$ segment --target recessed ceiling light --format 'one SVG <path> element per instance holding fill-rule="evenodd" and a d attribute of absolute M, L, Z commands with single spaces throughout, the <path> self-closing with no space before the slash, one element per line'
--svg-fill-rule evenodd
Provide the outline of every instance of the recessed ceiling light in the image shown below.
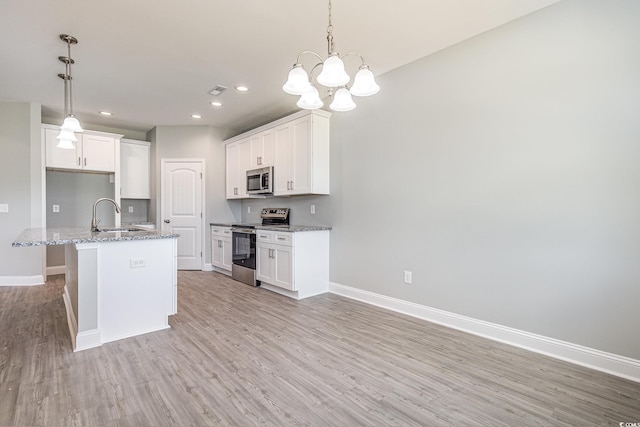
<path fill-rule="evenodd" d="M 108 111 L 99 111 L 99 114 L 103 116 L 111 116 L 114 114 Z"/>
<path fill-rule="evenodd" d="M 211 104 L 209 105 L 212 105 L 214 107 L 222 107 L 223 104 L 221 102 L 217 101 L 213 101 L 209 103 Z"/>
<path fill-rule="evenodd" d="M 201 115 L 197 114 L 193 114 L 190 116 L 194 119 L 201 119 L 202 117 Z"/>
<path fill-rule="evenodd" d="M 240 92 L 245 92 L 249 91 L 249 88 L 245 86 L 241 85 L 237 85 L 239 86 L 235 86 L 235 89 Z"/>

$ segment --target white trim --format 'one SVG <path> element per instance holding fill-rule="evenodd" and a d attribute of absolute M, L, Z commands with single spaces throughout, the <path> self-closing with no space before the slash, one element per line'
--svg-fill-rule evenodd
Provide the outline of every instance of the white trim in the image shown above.
<path fill-rule="evenodd" d="M 27 286 L 44 285 L 45 281 L 42 275 L 34 275 L 32 276 L 0 276 L 0 286 Z"/>
<path fill-rule="evenodd" d="M 630 358 L 539 335 L 445 311 L 363 290 L 331 282 L 329 282 L 329 292 L 435 323 L 448 327 L 552 357 L 575 364 L 631 380 L 640 383 L 640 360 Z"/>
<path fill-rule="evenodd" d="M 73 310 L 70 297 L 67 286 L 65 284 L 63 295 L 63 299 L 65 306 L 67 317 L 67 321 L 71 338 L 72 343 L 72 347 L 75 351 L 76 346 L 77 326 L 77 321 L 75 316 Z"/>
<path fill-rule="evenodd" d="M 213 265 L 210 263 L 204 263 L 202 270 L 203 271 L 208 271 L 206 272 L 215 271 Z"/>
<path fill-rule="evenodd" d="M 52 275 L 56 275 L 65 274 L 65 265 L 59 265 L 57 266 L 47 266 L 46 269 L 46 273 L 47 277 Z"/>
<path fill-rule="evenodd" d="M 76 338 L 76 344 L 74 348 L 74 352 L 81 351 L 101 346 L 102 342 L 100 338 L 100 329 L 93 329 L 91 330 L 77 333 Z"/>

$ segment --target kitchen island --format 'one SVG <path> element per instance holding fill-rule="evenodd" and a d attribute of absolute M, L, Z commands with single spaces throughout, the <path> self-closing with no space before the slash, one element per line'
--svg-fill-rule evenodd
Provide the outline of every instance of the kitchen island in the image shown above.
<path fill-rule="evenodd" d="M 63 295 L 74 352 L 99 346 L 107 342 L 169 328 L 168 316 L 177 313 L 177 277 L 176 248 L 178 235 L 154 230 L 132 229 L 118 229 L 92 232 L 87 228 L 74 227 L 68 228 L 26 229 L 13 243 L 14 248 L 47 245 L 65 245 L 65 285 Z"/>

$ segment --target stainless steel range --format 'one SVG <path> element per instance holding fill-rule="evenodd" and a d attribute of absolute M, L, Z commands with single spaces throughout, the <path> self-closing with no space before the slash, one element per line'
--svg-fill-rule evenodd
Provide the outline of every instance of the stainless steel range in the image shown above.
<path fill-rule="evenodd" d="M 255 230 L 256 224 L 237 224 L 232 227 L 232 279 L 257 287 L 256 276 L 256 239 Z M 289 217 L 290 212 L 289 208 L 265 208 L 261 210 L 262 226 L 285 226 L 290 224 Z"/>

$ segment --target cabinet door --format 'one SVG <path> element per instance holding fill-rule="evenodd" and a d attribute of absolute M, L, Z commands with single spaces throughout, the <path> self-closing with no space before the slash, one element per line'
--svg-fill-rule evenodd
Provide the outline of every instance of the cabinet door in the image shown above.
<path fill-rule="evenodd" d="M 251 149 L 250 138 L 226 145 L 226 199 L 239 199 L 247 197 L 246 190 L 246 172 L 250 159 Z"/>
<path fill-rule="evenodd" d="M 111 172 L 115 172 L 115 139 L 112 137 L 98 135 L 82 134 L 82 145 L 83 149 L 82 154 L 83 161 L 82 168 L 87 170 Z"/>
<path fill-rule="evenodd" d="M 288 290 L 295 290 L 295 284 L 293 278 L 293 252 L 292 247 L 277 245 L 273 245 L 272 253 L 275 260 L 274 278 L 270 283 Z"/>
<path fill-rule="evenodd" d="M 222 257 L 221 264 L 222 262 L 221 268 L 230 271 L 232 270 L 232 244 L 231 240 L 222 240 Z"/>
<path fill-rule="evenodd" d="M 285 124 L 274 129 L 274 195 L 286 195 L 291 193 L 291 139 L 290 137 L 291 133 L 290 124 Z"/>
<path fill-rule="evenodd" d="M 291 126 L 291 170 L 290 174 L 291 180 L 290 187 L 292 194 L 306 194 L 312 192 L 311 171 L 311 117 L 307 117 L 294 121 Z"/>
<path fill-rule="evenodd" d="M 81 164 L 82 152 L 82 139 L 80 134 L 78 134 L 78 141 L 74 143 L 76 149 L 65 149 L 57 148 L 58 141 L 57 136 L 60 132 L 55 129 L 50 129 L 44 129 L 45 145 L 45 165 L 49 168 L 72 169 L 79 169 Z"/>
<path fill-rule="evenodd" d="M 224 262 L 223 264 L 224 256 L 224 242 L 222 239 L 214 237 L 212 240 L 212 265 L 219 268 L 224 268 Z"/>
<path fill-rule="evenodd" d="M 256 246 L 256 280 L 263 281 L 273 284 L 275 276 L 274 275 L 274 261 L 272 257 L 272 245 L 268 244 L 262 244 L 258 243 Z"/>
<path fill-rule="evenodd" d="M 121 142 L 120 149 L 121 181 L 121 198 L 140 199 L 150 199 L 150 146 L 147 144 Z"/>
<path fill-rule="evenodd" d="M 238 198 L 239 194 L 238 181 L 239 143 L 233 143 L 226 146 L 226 199 L 233 199 Z"/>
<path fill-rule="evenodd" d="M 273 130 L 268 130 L 250 137 L 251 151 L 249 165 L 249 169 L 251 169 L 273 165 L 274 149 L 273 137 L 274 133 Z"/>

